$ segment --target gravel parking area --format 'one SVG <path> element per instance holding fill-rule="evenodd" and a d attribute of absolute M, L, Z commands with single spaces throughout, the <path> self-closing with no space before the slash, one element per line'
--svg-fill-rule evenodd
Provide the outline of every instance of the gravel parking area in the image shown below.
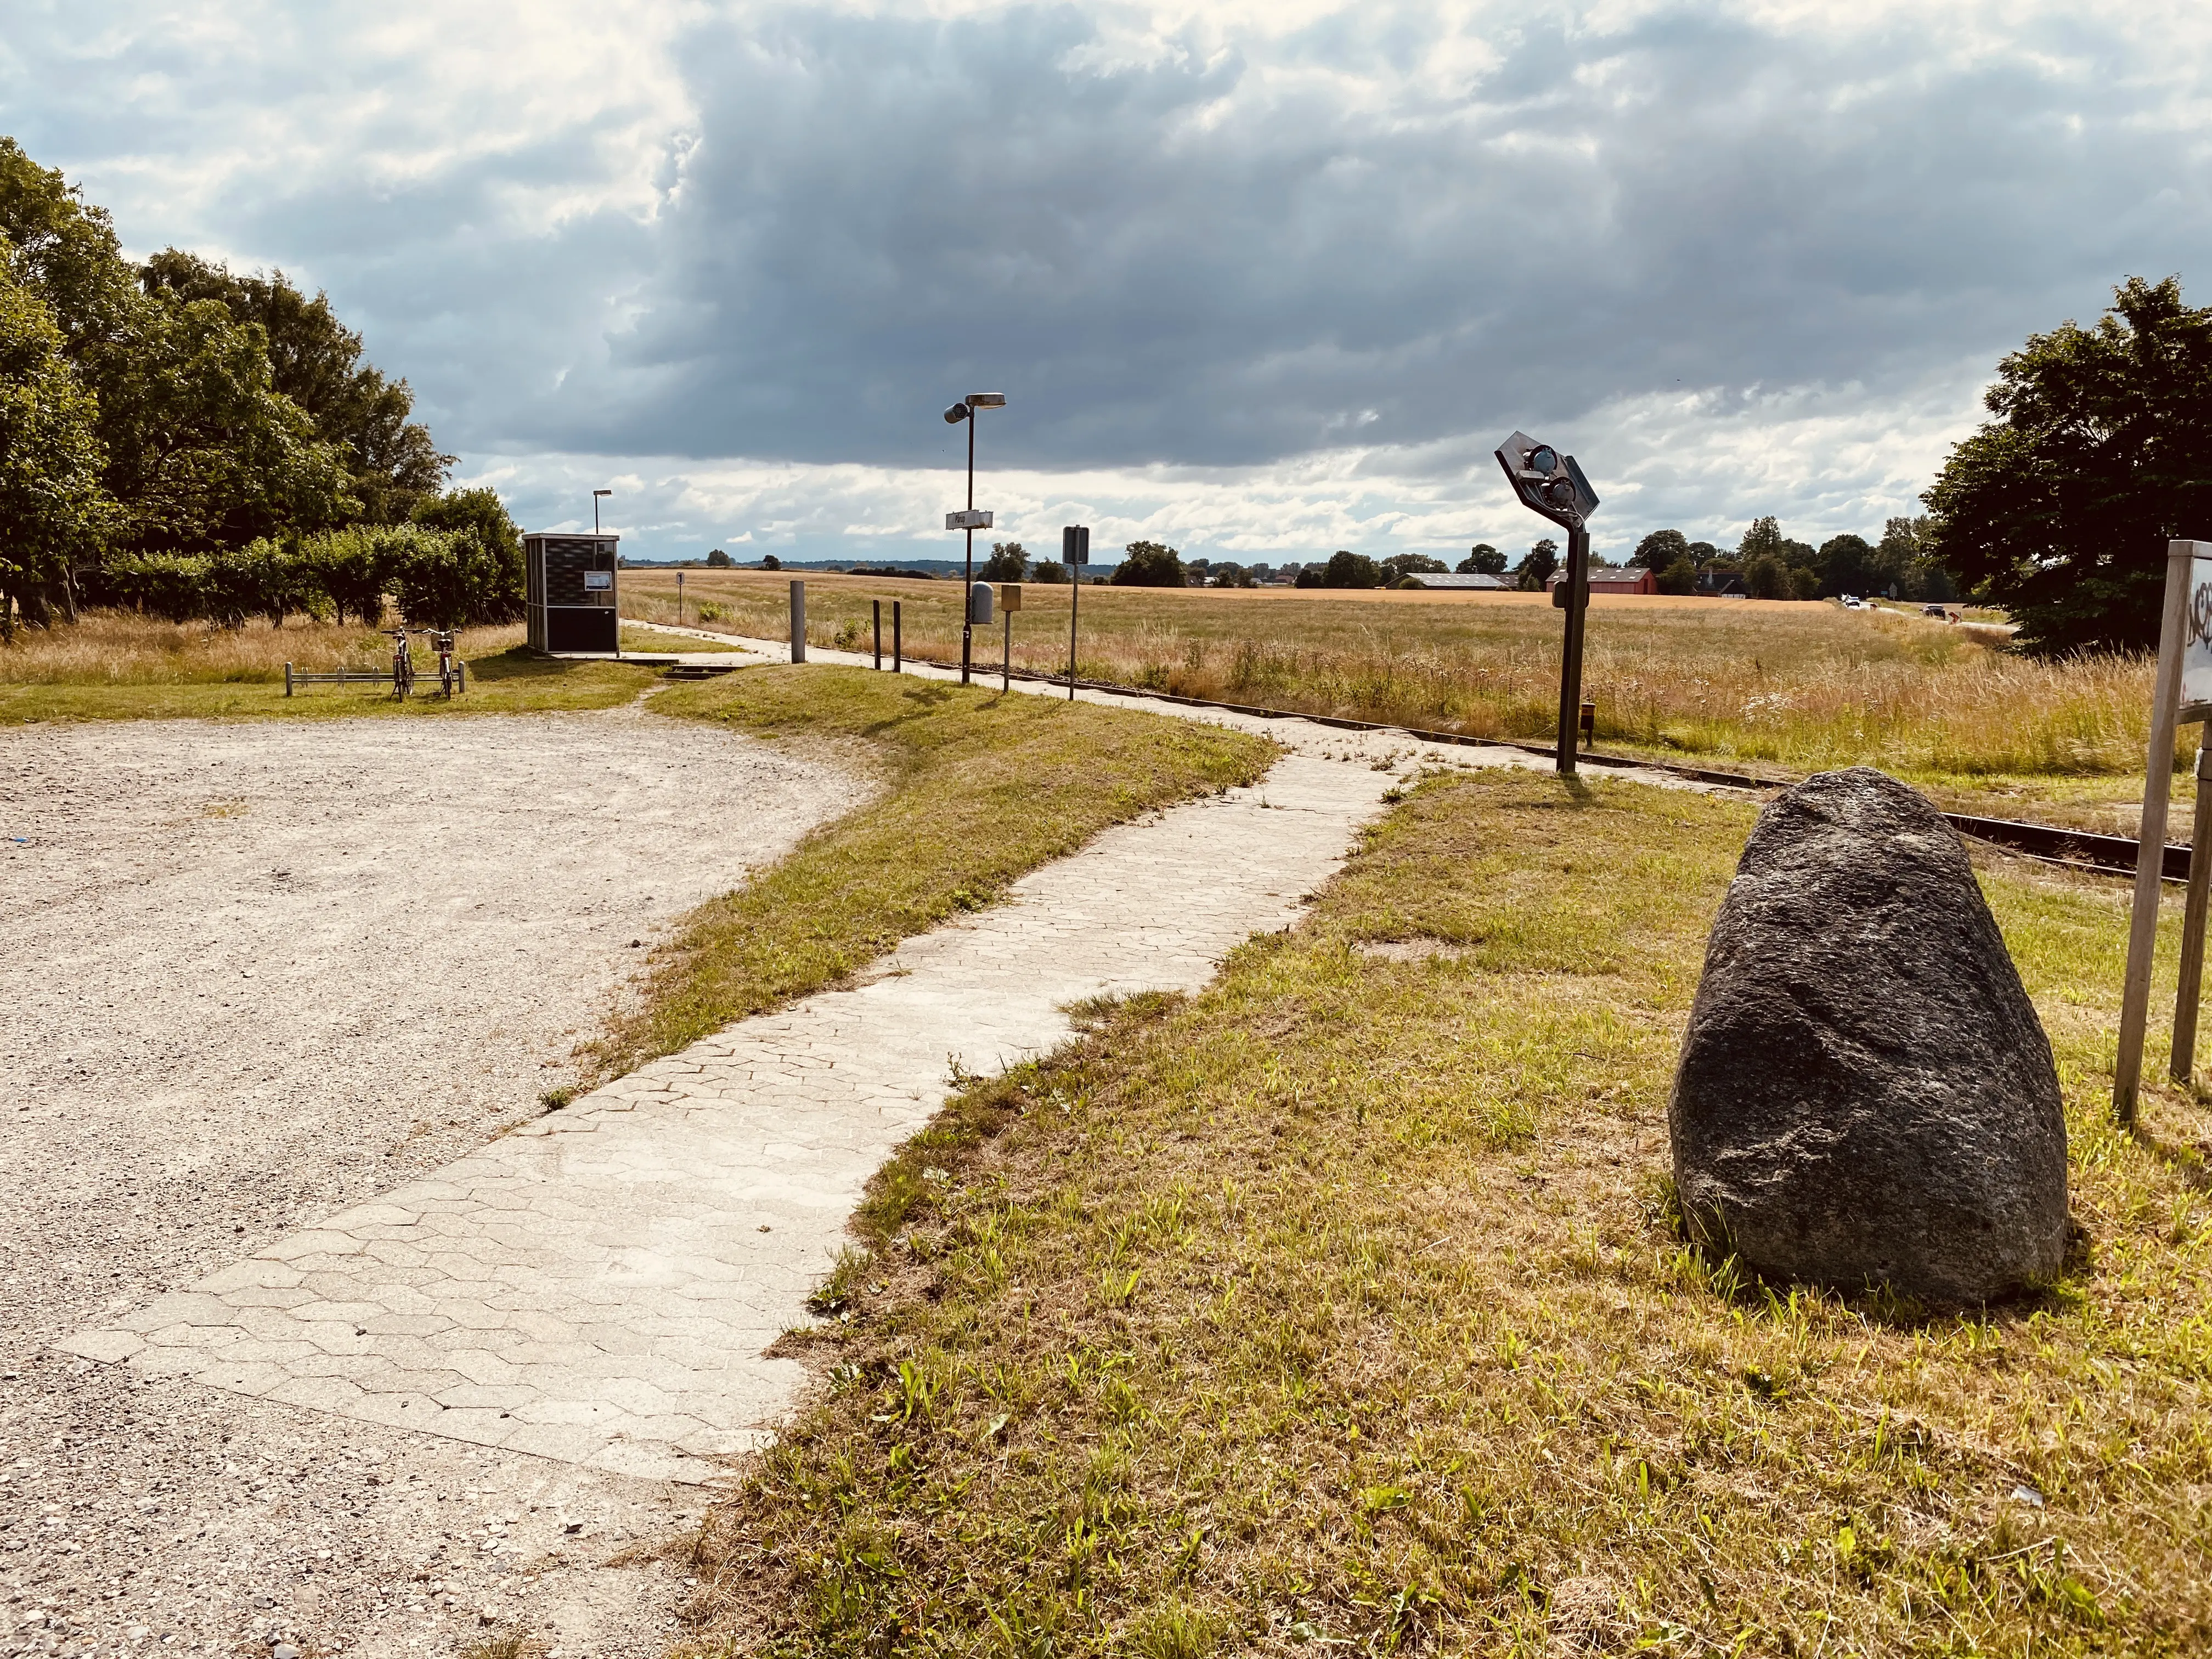
<path fill-rule="evenodd" d="M 209 1273 L 295 1227 L 439 1167 L 539 1109 L 659 928 L 858 800 L 865 785 L 723 732 L 623 711 L 434 721 L 137 723 L 0 732 L 0 959 L 10 1004 L 0 1044 L 0 1653 L 458 1654 L 528 1609 L 530 1627 L 562 1656 L 656 1654 L 675 1630 L 684 1569 L 663 1547 L 696 1517 L 702 1492 L 396 1431 L 55 1354 L 50 1344 Z"/>

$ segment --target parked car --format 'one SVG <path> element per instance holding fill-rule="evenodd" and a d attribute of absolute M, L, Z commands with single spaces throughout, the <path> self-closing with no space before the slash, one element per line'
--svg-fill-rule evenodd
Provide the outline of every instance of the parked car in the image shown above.
<path fill-rule="evenodd" d="M 1950 621 L 1950 616 L 1945 606 L 1940 604 L 1930 603 L 1923 605 L 1922 613 L 1925 617 Z"/>

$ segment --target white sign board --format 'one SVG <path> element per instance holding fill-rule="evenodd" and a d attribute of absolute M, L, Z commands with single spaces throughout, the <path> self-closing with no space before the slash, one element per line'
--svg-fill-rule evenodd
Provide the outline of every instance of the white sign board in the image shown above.
<path fill-rule="evenodd" d="M 2185 613 L 2179 718 L 2184 722 L 2212 716 L 2212 557 L 2199 553 L 2191 560 L 2190 591 Z"/>
<path fill-rule="evenodd" d="M 988 529 L 993 527 L 993 513 L 988 510 L 969 509 L 947 513 L 945 520 L 945 529 L 951 530 Z"/>

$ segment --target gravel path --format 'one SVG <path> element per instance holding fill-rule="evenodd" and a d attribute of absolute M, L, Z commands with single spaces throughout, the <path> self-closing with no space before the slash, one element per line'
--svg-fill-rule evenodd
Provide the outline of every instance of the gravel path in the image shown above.
<path fill-rule="evenodd" d="M 526 1599 L 568 1656 L 659 1653 L 683 1587 L 674 1568 L 606 1566 L 623 1548 L 660 1543 L 696 1515 L 697 1491 L 459 1444 L 70 1358 L 49 1345 L 211 1273 L 297 1226 L 441 1166 L 538 1109 L 657 930 L 860 798 L 854 781 L 727 734 L 628 710 L 445 722 L 132 723 L 0 732 L 0 962 L 10 1003 L 0 1049 L 0 1652 L 231 1652 L 313 1629 L 319 1644 L 365 1655 L 449 1652 Z"/>

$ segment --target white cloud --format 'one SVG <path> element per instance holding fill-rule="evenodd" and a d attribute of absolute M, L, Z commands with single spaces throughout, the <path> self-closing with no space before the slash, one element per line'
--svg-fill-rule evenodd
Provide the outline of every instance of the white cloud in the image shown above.
<path fill-rule="evenodd" d="M 2031 329 L 2094 312 L 2120 276 L 2202 269 L 2212 222 L 2211 21 L 2200 7 L 2003 0 L 1990 3 L 1510 4 L 1469 0 L 1239 0 L 1234 4 L 756 3 L 389 0 L 376 9 L 17 0 L 0 53 L 0 88 L 15 136 L 110 205 L 134 249 L 173 242 L 323 283 L 476 475 L 500 480 L 535 522 L 571 513 L 581 480 L 622 479 L 640 550 L 690 550 L 735 537 L 814 555 L 933 545 L 961 439 L 935 413 L 962 390 L 1006 389 L 1014 406 L 985 432 L 994 488 L 1033 544 L 1079 511 L 1106 535 L 1258 556 L 1526 538 L 1492 477 L 1488 447 L 1516 423 L 1575 446 L 1607 495 L 1600 541 L 1669 522 L 1717 538 L 1762 511 L 1811 536 L 1910 511 L 1997 357 Z"/>

